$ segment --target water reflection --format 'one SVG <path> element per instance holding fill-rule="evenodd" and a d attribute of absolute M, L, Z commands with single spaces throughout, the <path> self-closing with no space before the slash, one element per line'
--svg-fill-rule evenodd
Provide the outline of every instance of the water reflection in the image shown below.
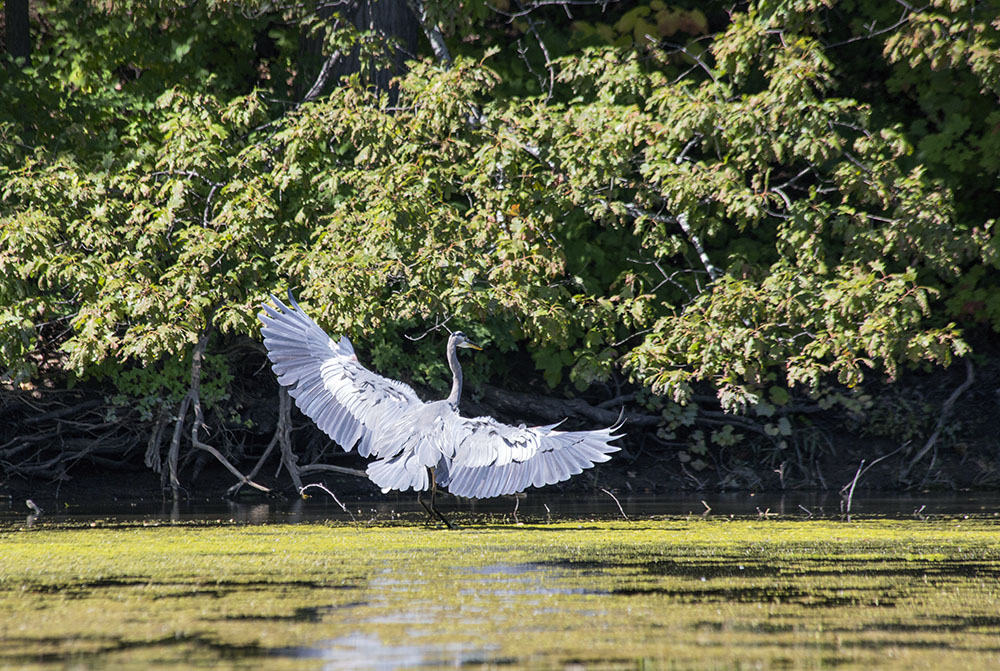
<path fill-rule="evenodd" d="M 43 514 L 42 509 L 30 499 L 27 499 L 25 503 L 27 507 L 31 510 L 31 513 L 26 516 L 26 526 L 30 529 Z"/>
<path fill-rule="evenodd" d="M 108 521 L 232 522 L 250 524 L 281 523 L 305 523 L 325 520 L 366 523 L 390 522 L 399 520 L 424 521 L 424 513 L 412 495 L 392 495 L 376 500 L 342 498 L 351 512 L 345 513 L 335 502 L 323 497 L 238 501 L 215 499 L 176 501 L 153 499 L 96 501 L 48 500 L 36 497 L 39 507 L 47 512 L 43 518 L 33 509 L 26 523 Z M 631 519 L 653 516 L 729 516 L 790 517 L 799 519 L 840 517 L 843 503 L 837 492 L 737 492 L 685 494 L 658 496 L 618 496 L 623 512 Z M 557 491 L 540 490 L 521 497 L 504 497 L 483 501 L 465 500 L 444 496 L 438 500 L 444 511 L 503 523 L 534 523 L 583 518 L 622 519 L 616 501 L 604 494 L 589 496 L 564 495 Z M 851 511 L 853 515 L 924 519 L 938 515 L 1000 515 L 1000 494 L 987 492 L 914 494 L 854 494 Z M 25 516 L 12 497 L 0 503 L 0 522 L 25 522 Z"/>
<path fill-rule="evenodd" d="M 303 658 L 319 658 L 327 661 L 322 668 L 329 670 L 352 669 L 377 670 L 429 667 L 462 668 L 479 664 L 495 665 L 505 663 L 495 657 L 500 646 L 456 640 L 453 634 L 442 636 L 446 641 L 423 635 L 434 630 L 451 631 L 453 626 L 473 629 L 481 634 L 496 624 L 490 617 L 496 603 L 527 597 L 516 602 L 522 607 L 543 603 L 531 597 L 576 594 L 610 594 L 604 590 L 585 589 L 564 584 L 573 571 L 559 566 L 540 563 L 494 563 L 489 565 L 452 567 L 446 579 L 434 578 L 446 585 L 443 589 L 455 589 L 463 603 L 459 616 L 443 604 L 427 599 L 413 599 L 414 589 L 426 584 L 422 579 L 399 579 L 397 571 L 389 568 L 369 581 L 370 599 L 366 604 L 376 607 L 378 614 L 362 618 L 360 622 L 367 632 L 385 631 L 384 625 L 403 625 L 405 633 L 386 644 L 378 634 L 354 632 L 347 636 L 318 642 L 312 645 L 278 650 L 276 655 Z"/>
<path fill-rule="evenodd" d="M 551 564 L 535 563 L 496 563 L 487 565 L 471 567 L 456 567 L 455 571 L 483 576 L 481 583 L 462 589 L 459 593 L 475 595 L 487 593 L 495 596 L 514 595 L 609 594 L 608 590 L 563 586 L 563 580 L 572 575 L 571 571 Z"/>
<path fill-rule="evenodd" d="M 315 647 L 293 649 L 278 651 L 280 655 L 327 660 L 322 667 L 325 671 L 388 671 L 405 668 L 438 667 L 460 668 L 492 661 L 496 648 L 487 649 L 460 642 L 445 642 L 430 644 L 405 643 L 387 644 L 374 634 L 357 632 L 344 637 L 318 643 Z"/>

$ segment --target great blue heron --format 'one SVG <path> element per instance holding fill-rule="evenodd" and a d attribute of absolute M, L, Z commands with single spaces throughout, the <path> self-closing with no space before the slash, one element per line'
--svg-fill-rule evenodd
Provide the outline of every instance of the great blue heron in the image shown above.
<path fill-rule="evenodd" d="M 463 378 L 457 350 L 463 348 L 481 349 L 460 332 L 450 334 L 446 355 L 454 378 L 448 399 L 423 403 L 409 385 L 375 374 L 361 365 L 348 338 L 332 339 L 302 310 L 289 290 L 290 308 L 271 295 L 274 305 L 264 304 L 260 315 L 265 346 L 280 384 L 287 386 L 299 409 L 347 452 L 356 446 L 359 455 L 378 457 L 366 467 L 369 478 L 384 491 L 414 489 L 422 505 L 449 526 L 448 520 L 435 508 L 434 499 L 438 484 L 459 497 L 488 498 L 561 482 L 599 462 L 605 462 L 620 448 L 608 444 L 620 436 L 621 421 L 608 428 L 588 431 L 556 431 L 557 424 L 536 427 L 510 426 L 489 417 L 466 418 L 458 413 Z M 419 493 L 431 489 L 430 508 L 424 503 Z"/>

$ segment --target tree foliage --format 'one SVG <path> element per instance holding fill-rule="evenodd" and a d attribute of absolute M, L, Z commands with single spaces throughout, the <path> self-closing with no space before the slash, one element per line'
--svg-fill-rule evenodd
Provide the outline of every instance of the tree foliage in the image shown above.
<path fill-rule="evenodd" d="M 994 2 L 934 0 L 925 8 L 863 0 L 755 1 L 736 5 L 653 1 L 622 3 L 426 3 L 425 31 L 444 30 L 453 61 L 442 63 L 427 43 L 390 95 L 358 72 L 306 103 L 294 97 L 314 76 L 296 60 L 304 23 L 327 30 L 326 53 L 360 47 L 376 65 L 392 48 L 347 23 L 315 22 L 310 10 L 253 3 L 113 3 L 39 5 L 31 64 L 8 62 L 0 83 L 0 356 L 6 381 L 29 388 L 40 379 L 104 382 L 128 397 L 175 407 L 193 347 L 207 333 L 216 371 L 242 355 L 232 348 L 245 333 L 257 339 L 256 307 L 269 294 L 292 286 L 327 329 L 354 337 L 376 369 L 440 390 L 447 379 L 438 339 L 404 340 L 444 323 L 494 346 L 472 374 L 504 375 L 508 353 L 525 348 L 548 386 L 571 383 L 578 392 L 627 383 L 652 393 L 648 407 L 687 402 L 711 389 L 726 411 L 747 411 L 796 397 L 814 400 L 915 365 L 943 364 L 968 354 L 967 329 L 1000 330 L 995 220 L 1000 149 L 1000 11 Z"/>

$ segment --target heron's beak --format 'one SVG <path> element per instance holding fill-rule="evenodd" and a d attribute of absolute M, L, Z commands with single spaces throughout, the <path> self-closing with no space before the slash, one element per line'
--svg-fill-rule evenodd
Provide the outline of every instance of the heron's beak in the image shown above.
<path fill-rule="evenodd" d="M 483 348 L 476 344 L 470 341 L 466 341 L 459 345 L 459 347 L 466 348 L 470 348 L 475 350 L 482 351 Z"/>

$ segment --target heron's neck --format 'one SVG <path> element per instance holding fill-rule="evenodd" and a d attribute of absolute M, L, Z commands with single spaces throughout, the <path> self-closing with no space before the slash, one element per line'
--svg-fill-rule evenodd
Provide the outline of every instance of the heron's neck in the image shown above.
<path fill-rule="evenodd" d="M 447 350 L 447 354 L 449 365 L 453 374 L 453 382 L 450 394 L 447 401 L 457 408 L 459 404 L 462 388 L 463 379 L 461 367 L 458 358 L 457 348 L 454 340 L 449 340 Z"/>

